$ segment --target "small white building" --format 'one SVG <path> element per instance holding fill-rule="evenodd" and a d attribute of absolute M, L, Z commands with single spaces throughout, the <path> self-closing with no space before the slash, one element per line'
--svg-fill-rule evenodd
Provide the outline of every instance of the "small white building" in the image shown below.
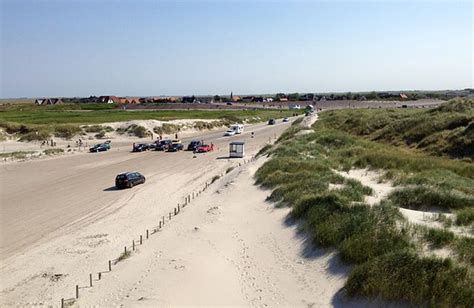
<path fill-rule="evenodd" d="M 237 142 L 231 142 L 229 145 L 229 157 L 232 158 L 243 158 L 245 154 L 244 150 L 245 144 L 246 143 L 239 141 L 235 141 Z"/>

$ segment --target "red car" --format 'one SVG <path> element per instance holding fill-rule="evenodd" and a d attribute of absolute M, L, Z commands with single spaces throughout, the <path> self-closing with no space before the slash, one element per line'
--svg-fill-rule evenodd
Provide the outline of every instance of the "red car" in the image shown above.
<path fill-rule="evenodd" d="M 211 142 L 210 146 L 209 144 L 204 144 L 197 147 L 196 152 L 200 153 L 209 152 L 214 150 L 214 146 Z"/>

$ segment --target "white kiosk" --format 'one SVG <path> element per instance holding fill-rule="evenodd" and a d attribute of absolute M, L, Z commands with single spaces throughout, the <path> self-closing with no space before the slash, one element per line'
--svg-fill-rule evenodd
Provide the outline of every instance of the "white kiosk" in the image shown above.
<path fill-rule="evenodd" d="M 244 149 L 245 143 L 240 141 L 235 141 L 237 142 L 232 142 L 228 145 L 230 145 L 229 150 L 229 157 L 232 158 L 243 158 L 244 156 Z"/>

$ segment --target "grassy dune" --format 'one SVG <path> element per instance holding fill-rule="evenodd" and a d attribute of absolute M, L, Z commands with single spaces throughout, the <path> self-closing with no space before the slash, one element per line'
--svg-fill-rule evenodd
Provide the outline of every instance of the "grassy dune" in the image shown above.
<path fill-rule="evenodd" d="M 464 100 L 458 99 L 431 110 L 423 111 L 414 109 L 398 110 L 348 110 L 336 112 L 330 112 L 324 119 L 324 127 L 332 128 L 363 137 L 370 140 L 382 142 L 411 149 L 419 149 L 434 155 L 447 155 L 451 157 L 460 158 L 466 157 L 472 160 L 474 156 L 474 100 Z"/>
<path fill-rule="evenodd" d="M 474 300 L 474 279 L 473 275 L 474 241 L 470 238 L 457 236 L 448 230 L 423 228 L 409 224 L 397 208 L 430 209 L 459 213 L 454 223 L 473 226 L 474 192 L 474 167 L 471 161 L 470 151 L 461 147 L 468 147 L 471 141 L 464 137 L 472 126 L 474 106 L 471 101 L 452 101 L 434 110 L 347 110 L 324 112 L 313 126 L 315 133 L 296 136 L 301 127 L 294 125 L 283 134 L 273 148 L 265 147 L 259 154 L 271 154 L 271 159 L 260 168 L 256 175 L 257 183 L 273 190 L 269 198 L 281 206 L 291 206 L 291 216 L 301 220 L 307 233 L 319 247 L 337 247 L 342 260 L 355 266 L 344 288 L 348 296 L 380 296 L 386 299 L 407 301 L 416 305 L 425 304 L 429 305 L 470 307 Z M 404 188 L 395 191 L 378 205 L 372 206 L 364 204 L 364 196 L 372 194 L 372 190 L 356 181 L 343 178 L 332 170 L 347 170 L 351 168 L 367 168 L 383 170 L 385 176 Z M 410 127 L 431 126 L 425 132 L 426 136 L 413 143 L 406 143 L 412 133 L 407 129 L 393 129 L 401 126 L 401 120 Z M 425 252 L 423 246 L 431 249 L 446 248 L 452 251 L 452 257 L 443 259 Z M 437 126 L 436 122 L 460 117 L 466 125 Z M 422 145 L 425 138 L 434 138 L 438 144 L 444 145 L 439 151 Z M 452 134 L 458 134 L 458 138 L 451 139 Z"/>

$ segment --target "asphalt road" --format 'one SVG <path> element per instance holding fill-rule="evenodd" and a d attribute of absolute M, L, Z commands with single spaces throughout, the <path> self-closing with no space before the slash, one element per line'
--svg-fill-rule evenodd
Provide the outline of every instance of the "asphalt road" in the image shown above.
<path fill-rule="evenodd" d="M 220 161 L 227 161 L 229 141 L 246 141 L 246 153 L 258 151 L 269 139 L 278 135 L 291 124 L 278 120 L 276 125 L 268 125 L 264 123 L 246 126 L 243 134 L 230 137 L 222 137 L 225 129 L 183 139 L 185 146 L 192 139 L 203 140 L 207 143 L 213 142 L 217 150 L 211 153 L 199 154 L 194 159 L 192 153 L 186 151 L 175 153 L 152 151 L 137 153 L 130 153 L 131 145 L 119 147 L 113 145 L 109 152 L 77 154 L 48 159 L 0 165 L 0 258 L 5 259 L 22 252 L 62 227 L 73 222 L 84 224 L 91 222 L 88 218 L 94 213 L 108 215 L 107 208 L 114 203 L 121 202 L 126 206 L 126 201 L 139 191 L 141 185 L 130 189 L 116 191 L 113 186 L 116 174 L 126 171 L 139 171 L 147 177 L 147 185 L 156 185 L 156 194 L 160 194 L 160 188 L 175 183 L 179 185 L 189 185 L 202 174 L 217 167 Z M 189 182 L 183 181 L 183 177 L 189 177 Z M 251 139 L 251 132 L 255 132 L 255 137 Z M 99 215 L 93 215 L 97 220 Z"/>

